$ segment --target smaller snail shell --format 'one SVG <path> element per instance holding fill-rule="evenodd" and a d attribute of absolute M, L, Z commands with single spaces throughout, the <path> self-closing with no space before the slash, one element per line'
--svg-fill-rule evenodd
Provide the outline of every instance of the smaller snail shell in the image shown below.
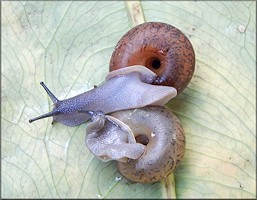
<path fill-rule="evenodd" d="M 142 143 L 146 143 L 146 151 L 139 159 L 131 160 L 127 163 L 118 162 L 118 169 L 122 175 L 126 177 L 126 178 L 135 182 L 153 182 L 160 181 L 174 171 L 184 156 L 185 148 L 185 136 L 181 125 L 176 116 L 164 107 L 159 107 L 150 106 L 138 109 L 121 111 L 113 113 L 112 116 L 120 120 L 130 127 L 133 132 L 136 139 L 141 136 L 145 136 L 150 140 Z"/>

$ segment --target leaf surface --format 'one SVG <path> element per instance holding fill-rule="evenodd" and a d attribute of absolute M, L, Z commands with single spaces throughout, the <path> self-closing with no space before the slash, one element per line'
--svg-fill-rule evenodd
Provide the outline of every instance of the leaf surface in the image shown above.
<path fill-rule="evenodd" d="M 141 11 L 139 21 L 133 20 L 133 10 L 137 11 L 138 7 L 129 7 L 125 2 L 79 1 L 42 1 L 38 2 L 28 1 L 3 1 L 1 17 L 2 37 L 1 106 L 2 110 L 1 121 L 1 160 L 2 164 L 1 179 L 2 197 L 7 198 L 111 198 L 164 198 L 168 196 L 164 183 L 141 184 L 129 182 L 118 173 L 115 162 L 103 163 L 93 156 L 85 146 L 85 124 L 78 127 L 67 127 L 60 124 L 51 125 L 51 119 L 44 119 L 29 125 L 28 120 L 52 109 L 52 103 L 38 83 L 43 80 L 56 96 L 60 99 L 71 97 L 88 90 L 102 82 L 108 72 L 111 54 L 118 40 L 136 23 L 144 21 L 159 21 L 168 23 L 178 28 L 188 36 L 195 50 L 196 56 L 196 69 L 193 79 L 184 91 L 168 103 L 169 108 L 179 117 L 185 131 L 187 143 L 185 157 L 174 174 L 176 194 L 178 198 L 252 198 L 256 197 L 256 141 L 255 122 L 256 56 L 256 1 L 233 1 L 209 2 L 199 1 L 183 2 L 169 1 L 165 2 L 143 1 L 139 4 Z"/>

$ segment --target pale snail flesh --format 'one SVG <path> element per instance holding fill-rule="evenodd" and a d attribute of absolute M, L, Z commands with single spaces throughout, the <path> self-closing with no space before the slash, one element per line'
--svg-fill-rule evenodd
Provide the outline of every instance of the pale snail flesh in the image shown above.
<path fill-rule="evenodd" d="M 116 160 L 122 162 L 126 162 L 130 159 L 137 159 L 144 153 L 145 149 L 145 145 L 136 142 L 135 138 L 132 131 L 126 124 L 114 117 L 108 115 L 104 115 L 101 111 L 91 112 L 93 111 L 89 112 L 92 114 L 91 120 L 86 129 L 86 145 L 91 152 L 101 160 L 105 162 L 112 160 Z"/>
<path fill-rule="evenodd" d="M 184 156 L 185 148 L 185 138 L 182 126 L 176 116 L 164 107 L 156 106 L 147 106 L 147 107 L 129 110 L 120 111 L 112 113 L 111 116 L 104 117 L 102 113 L 94 113 L 90 123 L 88 124 L 86 138 L 86 145 L 94 155 L 96 155 L 101 159 L 118 161 L 118 170 L 126 178 L 135 182 L 156 182 L 162 180 L 174 171 Z M 137 143 L 131 139 L 131 134 L 132 132 Z M 115 144 L 109 145 L 110 141 L 116 141 Z"/>
<path fill-rule="evenodd" d="M 53 110 L 46 114 L 40 116 L 33 119 L 29 120 L 30 123 L 39 119 L 53 116 L 53 122 L 59 122 L 68 126 L 76 126 L 82 124 L 90 119 L 90 115 L 78 111 L 96 111 L 100 110 L 105 114 L 117 111 L 143 107 L 150 105 L 155 105 L 162 106 L 177 95 L 177 91 L 174 87 L 152 85 L 152 83 L 156 77 L 155 73 L 143 66 L 136 66 L 124 68 L 113 71 L 108 74 L 104 83 L 97 87 L 84 93 L 68 99 L 62 100 L 58 100 L 48 88 L 47 88 L 42 81 L 41 84 L 51 99 L 54 104 Z"/>

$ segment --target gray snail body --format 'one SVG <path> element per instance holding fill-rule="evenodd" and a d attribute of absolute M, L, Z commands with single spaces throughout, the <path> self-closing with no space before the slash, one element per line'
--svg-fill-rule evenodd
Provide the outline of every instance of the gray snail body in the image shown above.
<path fill-rule="evenodd" d="M 118 169 L 123 176 L 132 181 L 145 183 L 148 182 L 156 182 L 162 180 L 174 171 L 184 156 L 185 148 L 185 136 L 181 125 L 177 117 L 164 107 L 156 106 L 147 106 L 147 107 L 129 110 L 115 112 L 111 114 L 112 127 L 116 129 L 114 132 L 107 124 L 110 123 L 107 118 L 111 116 L 106 116 L 105 120 L 103 116 L 93 117 L 88 125 L 87 130 L 86 144 L 92 153 L 100 158 L 105 158 L 105 161 L 112 160 L 118 160 Z M 132 132 L 136 140 L 137 141 L 130 140 L 131 134 Z M 109 145 L 110 141 L 119 141 Z M 109 140 L 105 140 L 107 136 Z M 96 139 L 99 141 L 96 143 Z"/>
<path fill-rule="evenodd" d="M 59 122 L 68 126 L 77 126 L 89 120 L 91 115 L 79 112 L 85 110 L 96 111 L 100 110 L 105 114 L 117 111 L 142 107 L 149 105 L 157 105 L 161 106 L 168 102 L 172 98 L 176 96 L 177 92 L 175 88 L 166 86 L 156 86 L 151 84 L 156 75 L 155 73 L 142 66 L 135 66 L 132 68 L 128 67 L 113 71 L 108 74 L 104 83 L 97 87 L 84 93 L 68 99 L 62 100 L 58 100 L 46 86 L 41 81 L 41 84 L 51 99 L 54 104 L 53 111 L 30 120 L 29 122 L 48 117 L 53 117 L 53 122 Z"/>

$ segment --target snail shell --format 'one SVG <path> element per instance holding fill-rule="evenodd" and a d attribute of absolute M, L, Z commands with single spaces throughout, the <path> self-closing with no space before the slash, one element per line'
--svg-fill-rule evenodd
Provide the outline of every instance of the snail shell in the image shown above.
<path fill-rule="evenodd" d="M 145 66 L 157 74 L 157 76 L 153 83 L 159 85 L 167 85 L 176 88 L 179 94 L 188 84 L 193 76 L 195 65 L 195 54 L 192 46 L 188 38 L 178 29 L 168 24 L 159 22 L 147 22 L 134 27 L 130 30 L 119 40 L 111 57 L 109 69 L 112 71 L 123 67 L 135 65 L 141 65 Z"/>

